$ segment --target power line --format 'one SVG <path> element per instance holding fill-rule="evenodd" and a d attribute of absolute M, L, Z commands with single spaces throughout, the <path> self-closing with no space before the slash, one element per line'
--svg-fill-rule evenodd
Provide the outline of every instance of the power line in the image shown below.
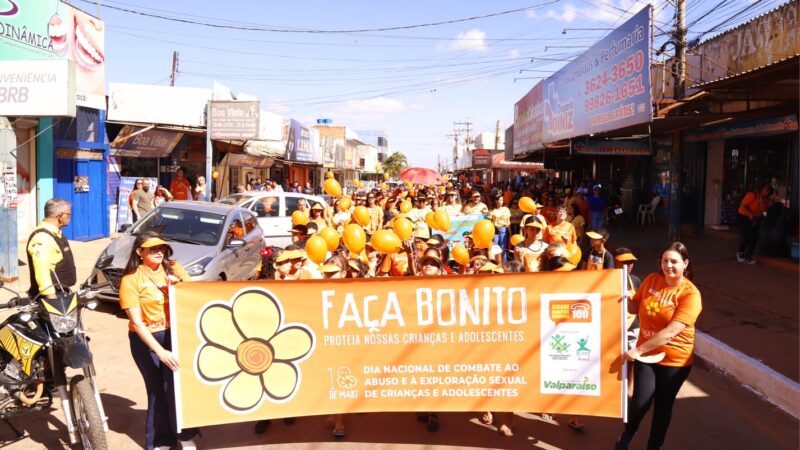
<path fill-rule="evenodd" d="M 538 5 L 456 19 L 418 24 L 387 27 L 340 30 L 306 29 L 294 29 L 270 27 L 235 25 L 229 25 L 176 17 L 172 17 L 106 4 L 102 5 L 103 7 L 128 13 L 168 21 L 196 25 L 220 29 L 229 29 L 247 31 L 286 33 L 331 34 L 345 34 L 405 30 L 466 22 L 540 9 L 559 2 L 561 0 L 552 0 Z M 82 2 L 95 5 L 97 1 L 79 0 Z"/>

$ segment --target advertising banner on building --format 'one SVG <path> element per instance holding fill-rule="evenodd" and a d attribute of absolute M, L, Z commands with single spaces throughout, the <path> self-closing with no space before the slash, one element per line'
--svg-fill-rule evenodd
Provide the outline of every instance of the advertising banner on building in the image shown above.
<path fill-rule="evenodd" d="M 543 83 L 539 82 L 520 100 L 515 104 L 514 117 L 513 146 L 512 146 L 514 155 L 526 153 L 543 148 L 543 117 L 544 105 L 542 91 Z"/>
<path fill-rule="evenodd" d="M 104 35 L 104 22 L 73 7 L 55 0 L 38 0 L 36 1 L 9 1 L 0 3 L 0 60 L 69 60 L 74 62 L 75 74 L 75 101 L 76 105 L 99 109 L 106 109 L 104 78 L 105 62 Z"/>
<path fill-rule="evenodd" d="M 787 115 L 778 117 L 732 124 L 726 124 L 687 133 L 685 139 L 686 142 L 695 142 L 749 136 L 747 137 L 766 136 L 794 132 L 798 131 L 798 115 Z"/>
<path fill-rule="evenodd" d="M 632 156 L 648 156 L 652 154 L 649 142 L 645 141 L 616 141 L 586 140 L 581 139 L 572 141 L 571 154 L 590 155 Z"/>
<path fill-rule="evenodd" d="M 334 168 L 336 160 L 335 145 L 335 139 L 330 136 L 321 136 L 320 141 L 320 145 L 322 149 L 323 161 L 323 168 Z"/>
<path fill-rule="evenodd" d="M 652 120 L 652 97 L 650 79 L 651 7 L 647 6 L 622 25 L 551 76 L 535 85 L 515 106 L 513 151 L 515 155 L 543 148 L 543 144 L 579 136 L 622 128 Z"/>
<path fill-rule="evenodd" d="M 314 153 L 311 136 L 310 129 L 306 127 L 300 122 L 294 119 L 289 119 L 287 127 L 286 150 L 285 158 L 287 161 L 308 162 L 315 162 Z"/>
<path fill-rule="evenodd" d="M 624 395 L 619 364 L 624 345 L 623 274 L 621 270 L 481 275 L 451 277 L 405 278 L 240 282 L 184 282 L 173 287 L 170 311 L 173 349 L 182 370 L 176 372 L 176 400 L 179 428 L 279 418 L 342 413 L 399 411 L 547 411 L 551 413 L 623 417 Z"/>
<path fill-rule="evenodd" d="M 126 125 L 122 129 L 112 144 L 110 151 L 113 156 L 138 157 L 159 158 L 168 156 L 183 137 L 183 133 L 171 131 L 152 129 L 147 129 L 130 125 Z"/>
<path fill-rule="evenodd" d="M 68 60 L 25 60 L 23 61 L 0 61 L 0 115 L 11 116 L 68 116 L 72 117 L 76 116 L 75 64 Z"/>
<path fill-rule="evenodd" d="M 210 138 L 216 140 L 255 140 L 259 139 L 260 127 L 260 101 L 211 101 L 211 110 L 209 128 Z"/>
<path fill-rule="evenodd" d="M 492 159 L 492 151 L 485 149 L 476 149 L 472 151 L 472 168 L 487 168 L 491 167 Z"/>

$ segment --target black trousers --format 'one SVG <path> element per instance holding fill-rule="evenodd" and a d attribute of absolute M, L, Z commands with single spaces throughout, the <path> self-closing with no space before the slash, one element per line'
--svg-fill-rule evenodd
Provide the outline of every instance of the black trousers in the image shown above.
<path fill-rule="evenodd" d="M 647 364 L 635 360 L 634 365 L 634 390 L 633 395 L 628 402 L 628 421 L 620 440 L 624 446 L 617 448 L 626 448 L 639 428 L 640 423 L 652 404 L 654 409 L 647 449 L 652 450 L 659 450 L 663 444 L 670 421 L 673 405 L 678 392 L 691 371 L 691 366 L 680 367 L 664 366 L 656 364 Z"/>
<path fill-rule="evenodd" d="M 174 399 L 174 382 L 172 369 L 161 363 L 159 358 L 139 337 L 136 333 L 131 332 L 129 334 L 131 354 L 145 382 L 147 395 L 147 411 L 145 437 L 145 449 L 152 450 L 160 446 L 175 446 L 178 440 L 189 440 L 197 434 L 197 429 L 185 429 L 178 435 Z M 152 332 L 153 337 L 167 350 L 171 350 L 171 336 L 169 331 Z"/>
<path fill-rule="evenodd" d="M 751 258 L 755 250 L 759 235 L 760 222 L 756 221 L 757 222 L 752 221 L 747 217 L 738 214 L 738 218 L 740 230 L 740 237 L 739 252 L 746 258 Z"/>

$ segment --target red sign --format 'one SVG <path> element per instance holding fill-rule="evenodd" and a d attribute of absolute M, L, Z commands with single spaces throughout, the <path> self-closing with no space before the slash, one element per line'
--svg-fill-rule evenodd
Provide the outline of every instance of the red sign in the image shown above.
<path fill-rule="evenodd" d="M 544 123 L 543 121 L 544 105 L 542 91 L 543 84 L 539 82 L 521 99 L 515 105 L 513 141 L 513 149 L 514 155 L 525 153 L 542 148 Z"/>

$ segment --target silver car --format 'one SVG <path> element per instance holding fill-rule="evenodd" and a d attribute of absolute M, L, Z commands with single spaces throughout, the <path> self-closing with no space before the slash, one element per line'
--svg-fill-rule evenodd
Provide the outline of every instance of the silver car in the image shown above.
<path fill-rule="evenodd" d="M 292 225 L 291 215 L 297 208 L 298 199 L 304 198 L 309 208 L 318 203 L 325 205 L 325 201 L 322 197 L 298 193 L 274 191 L 254 191 L 244 193 L 232 194 L 220 200 L 219 203 L 237 205 L 246 208 L 256 214 L 259 223 L 264 233 L 266 244 L 283 248 L 291 244 L 291 231 Z"/>
<path fill-rule="evenodd" d="M 122 273 L 131 254 L 133 242 L 138 234 L 147 231 L 156 231 L 168 242 L 174 251 L 173 258 L 180 262 L 194 281 L 232 280 L 245 280 L 253 277 L 260 258 L 260 250 L 265 246 L 262 231 L 254 214 L 246 209 L 227 204 L 187 201 L 162 203 L 150 212 L 132 227 L 113 241 L 99 256 L 91 280 L 91 284 L 103 286 L 97 293 L 100 300 L 118 301 L 118 290 Z"/>

